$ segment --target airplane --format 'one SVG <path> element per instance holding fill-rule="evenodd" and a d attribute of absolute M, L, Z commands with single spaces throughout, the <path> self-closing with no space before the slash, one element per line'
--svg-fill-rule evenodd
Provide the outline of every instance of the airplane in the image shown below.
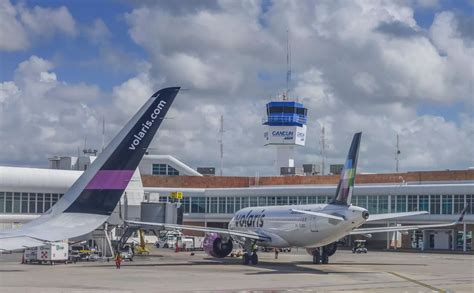
<path fill-rule="evenodd" d="M 181 87 L 170 87 L 161 89 L 151 96 L 147 101 L 115 137 L 85 172 L 77 179 L 60 200 L 45 213 L 38 218 L 26 224 L 19 228 L 0 232 L 0 251 L 8 251 L 40 246 L 51 242 L 83 236 L 100 227 L 109 217 L 118 203 L 132 176 L 179 91 Z"/>
<path fill-rule="evenodd" d="M 125 221 L 128 226 L 154 229 L 175 230 L 189 230 L 206 232 L 203 247 L 205 252 L 212 257 L 223 258 L 230 254 L 233 248 L 233 242 L 237 242 L 244 250 L 242 261 L 244 265 L 258 265 L 258 257 L 255 246 L 278 248 L 295 247 L 303 247 L 313 257 L 313 264 L 328 264 L 330 256 L 336 252 L 338 240 L 348 235 L 364 235 L 368 236 L 374 233 L 380 233 L 452 226 L 462 222 L 467 206 L 463 210 L 458 220 L 452 223 L 388 227 L 366 228 L 358 228 L 365 223 L 380 220 L 427 214 L 427 211 L 419 211 L 370 215 L 366 208 L 351 205 L 351 199 L 354 187 L 358 155 L 362 132 L 355 133 L 340 178 L 335 196 L 329 204 L 294 205 L 247 207 L 236 212 L 230 222 L 227 229 L 171 224 L 134 221 Z"/>

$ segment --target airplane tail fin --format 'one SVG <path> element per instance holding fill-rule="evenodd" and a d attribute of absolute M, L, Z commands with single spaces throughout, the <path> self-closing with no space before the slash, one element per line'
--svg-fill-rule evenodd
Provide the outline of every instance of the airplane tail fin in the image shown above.
<path fill-rule="evenodd" d="M 357 132 L 359 133 L 355 133 L 341 174 L 336 193 L 335 197 L 331 203 L 333 204 L 350 205 L 355 181 L 356 169 L 361 138 L 362 132 Z"/>
<path fill-rule="evenodd" d="M 116 206 L 153 138 L 180 89 L 179 87 L 163 88 L 154 94 L 150 98 L 131 119 L 90 166 L 52 208 L 48 214 L 53 215 L 63 213 L 80 213 L 102 215 L 110 215 Z"/>

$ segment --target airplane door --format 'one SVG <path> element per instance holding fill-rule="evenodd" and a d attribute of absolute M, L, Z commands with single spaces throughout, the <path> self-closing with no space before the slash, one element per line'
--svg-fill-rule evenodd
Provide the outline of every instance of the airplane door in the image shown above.
<path fill-rule="evenodd" d="M 317 225 L 317 217 L 315 216 L 311 216 L 310 219 L 310 228 L 311 232 L 318 232 Z"/>

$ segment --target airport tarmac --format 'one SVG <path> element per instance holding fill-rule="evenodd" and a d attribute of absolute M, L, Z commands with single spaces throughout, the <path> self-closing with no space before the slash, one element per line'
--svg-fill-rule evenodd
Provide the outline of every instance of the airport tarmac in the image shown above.
<path fill-rule="evenodd" d="M 239 258 L 213 259 L 199 251 L 192 257 L 189 252 L 176 253 L 168 249 L 152 249 L 152 255 L 136 257 L 134 262 L 125 262 L 120 270 L 116 269 L 113 262 L 87 262 L 74 264 L 42 265 L 23 265 L 19 263 L 21 254 L 0 255 L 0 292 L 137 292 L 312 292 L 431 292 L 435 291 L 448 292 L 474 292 L 474 255 L 388 252 L 370 252 L 366 254 L 353 254 L 349 251 L 339 251 L 330 259 L 331 263 L 327 265 L 312 265 L 310 256 L 301 250 L 288 253 L 281 253 L 276 261 L 273 253 L 259 253 L 260 262 L 259 266 L 243 266 Z"/>

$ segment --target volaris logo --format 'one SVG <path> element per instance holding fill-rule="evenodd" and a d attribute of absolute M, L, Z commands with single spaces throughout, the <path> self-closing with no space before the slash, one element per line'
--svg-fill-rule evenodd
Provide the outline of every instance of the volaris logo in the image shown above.
<path fill-rule="evenodd" d="M 159 117 L 157 116 L 159 115 L 166 104 L 166 102 L 162 100 L 161 100 L 153 111 L 150 116 L 151 119 L 142 124 L 142 128 L 135 134 L 133 136 L 134 138 L 131 143 L 129 147 L 129 150 L 136 150 L 136 149 L 140 144 L 143 138 L 146 136 L 147 132 Z"/>
<path fill-rule="evenodd" d="M 237 227 L 263 227 L 264 223 L 265 213 L 264 215 L 265 210 L 263 210 L 259 212 L 254 213 L 254 211 L 250 210 L 247 214 L 243 213 L 241 214 L 237 214 L 235 218 L 235 223 Z"/>

